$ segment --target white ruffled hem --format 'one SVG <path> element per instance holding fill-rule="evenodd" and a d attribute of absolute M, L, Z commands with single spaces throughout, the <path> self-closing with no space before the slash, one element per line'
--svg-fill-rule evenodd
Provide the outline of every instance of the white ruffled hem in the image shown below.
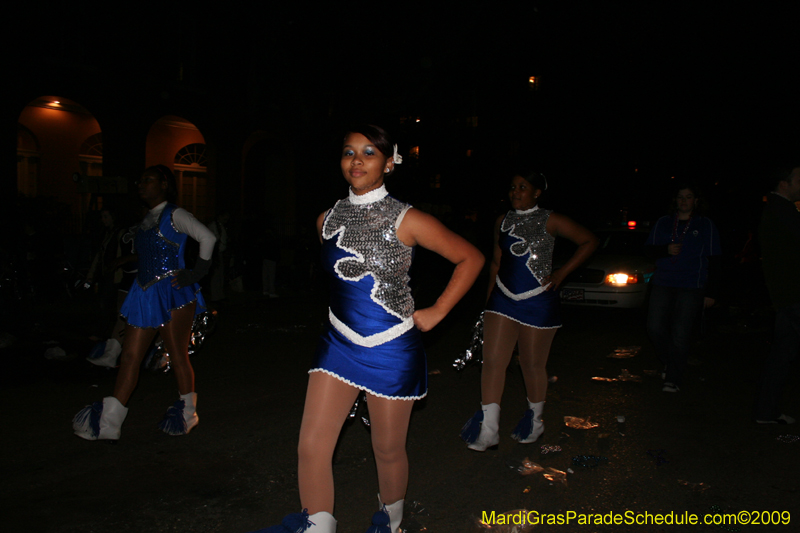
<path fill-rule="evenodd" d="M 364 386 L 352 382 L 328 370 L 321 368 L 314 368 L 308 371 L 309 374 L 316 372 L 322 372 L 343 382 L 351 386 L 375 396 L 390 400 L 418 400 L 423 398 L 427 395 L 427 391 L 423 394 L 419 396 L 407 396 L 403 397 L 399 396 L 390 396 L 376 392 Z"/>
<path fill-rule="evenodd" d="M 544 327 L 535 326 L 530 324 L 525 323 L 517 319 L 502 313 L 496 311 L 490 310 L 485 310 L 485 313 L 491 313 L 507 318 L 520 324 L 525 326 L 530 327 L 537 329 L 556 329 L 560 328 L 564 324 L 560 324 L 556 326 Z"/>

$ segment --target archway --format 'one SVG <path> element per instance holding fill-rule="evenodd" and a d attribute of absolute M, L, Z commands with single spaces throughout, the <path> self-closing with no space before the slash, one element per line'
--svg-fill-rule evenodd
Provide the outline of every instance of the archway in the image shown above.
<path fill-rule="evenodd" d="M 84 215 L 91 193 L 81 181 L 85 165 L 82 149 L 88 139 L 97 138 L 101 132 L 99 123 L 90 112 L 78 103 L 63 97 L 48 95 L 37 98 L 24 107 L 18 118 L 17 164 L 17 188 L 19 193 L 27 197 L 49 197 L 69 213 L 60 227 L 63 234 L 75 234 L 80 232 Z M 97 176 L 102 175 L 102 148 L 91 155 L 91 172 Z"/>
<path fill-rule="evenodd" d="M 178 183 L 179 195 L 178 202 L 180 206 L 191 212 L 201 221 L 208 222 L 214 214 L 215 206 L 215 182 L 212 174 L 208 171 L 205 139 L 197 127 L 188 120 L 172 115 L 167 115 L 155 122 L 148 133 L 146 144 L 146 167 L 162 164 L 173 170 Z"/>

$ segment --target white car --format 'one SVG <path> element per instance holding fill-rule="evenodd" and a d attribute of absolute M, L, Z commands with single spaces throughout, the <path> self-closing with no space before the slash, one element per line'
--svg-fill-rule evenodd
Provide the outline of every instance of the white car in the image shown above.
<path fill-rule="evenodd" d="M 655 268 L 655 262 L 644 255 L 643 247 L 649 232 L 647 229 L 614 228 L 594 231 L 599 241 L 598 249 L 587 261 L 567 277 L 560 290 L 562 303 L 570 305 L 595 306 L 623 308 L 639 308 L 645 305 L 649 283 Z M 554 266 L 559 264 L 558 259 Z"/>

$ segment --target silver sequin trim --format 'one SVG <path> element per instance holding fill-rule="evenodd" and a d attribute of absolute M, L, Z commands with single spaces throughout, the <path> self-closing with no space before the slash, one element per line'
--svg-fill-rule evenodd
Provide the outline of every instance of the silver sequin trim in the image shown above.
<path fill-rule="evenodd" d="M 510 246 L 511 253 L 518 257 L 529 255 L 526 265 L 535 278 L 541 283 L 551 272 L 553 247 L 555 238 L 546 232 L 546 226 L 551 210 L 535 209 L 521 214 L 510 210 L 501 224 L 501 231 L 506 232 L 511 236 L 520 240 Z"/>
<path fill-rule="evenodd" d="M 136 281 L 143 290 L 145 290 L 162 280 L 175 275 L 181 270 L 179 269 L 177 270 L 173 270 L 160 275 L 154 278 L 146 284 L 142 285 L 138 279 L 138 277 Z"/>
<path fill-rule="evenodd" d="M 385 195 L 385 190 L 378 189 L 358 197 L 360 203 L 354 205 L 350 199 L 339 200 L 330 211 L 324 221 L 322 235 L 327 240 L 337 237 L 336 246 L 354 256 L 341 258 L 334 265 L 335 272 L 342 280 L 357 281 L 369 275 L 373 275 L 374 283 L 369 297 L 394 317 L 406 319 L 414 313 L 414 304 L 410 289 L 408 271 L 411 265 L 412 249 L 397 238 L 396 221 L 407 211 L 410 206 Z M 373 201 L 366 203 L 362 202 L 364 195 Z"/>

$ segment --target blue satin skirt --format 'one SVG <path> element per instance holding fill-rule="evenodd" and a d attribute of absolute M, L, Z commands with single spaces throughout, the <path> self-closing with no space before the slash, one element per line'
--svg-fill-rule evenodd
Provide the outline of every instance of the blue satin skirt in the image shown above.
<path fill-rule="evenodd" d="M 311 372 L 325 372 L 357 388 L 377 396 L 389 399 L 421 399 L 427 394 L 427 371 L 426 356 L 419 331 L 415 326 L 393 340 L 374 347 L 365 347 L 352 343 L 329 323 L 320 339 Z"/>
<path fill-rule="evenodd" d="M 145 290 L 141 288 L 138 281 L 134 281 L 130 290 L 120 310 L 120 314 L 126 319 L 129 325 L 141 328 L 157 328 L 169 322 L 172 318 L 171 314 L 173 310 L 181 308 L 196 301 L 195 315 L 202 313 L 207 309 L 198 283 L 180 289 L 172 287 L 171 283 L 173 278 L 170 276 L 152 285 Z"/>
<path fill-rule="evenodd" d="M 543 329 L 558 328 L 562 325 L 560 314 L 560 299 L 558 291 L 544 291 L 530 298 L 522 300 L 514 300 L 505 295 L 496 285 L 487 304 L 486 311 L 501 315 L 527 326 Z"/>

